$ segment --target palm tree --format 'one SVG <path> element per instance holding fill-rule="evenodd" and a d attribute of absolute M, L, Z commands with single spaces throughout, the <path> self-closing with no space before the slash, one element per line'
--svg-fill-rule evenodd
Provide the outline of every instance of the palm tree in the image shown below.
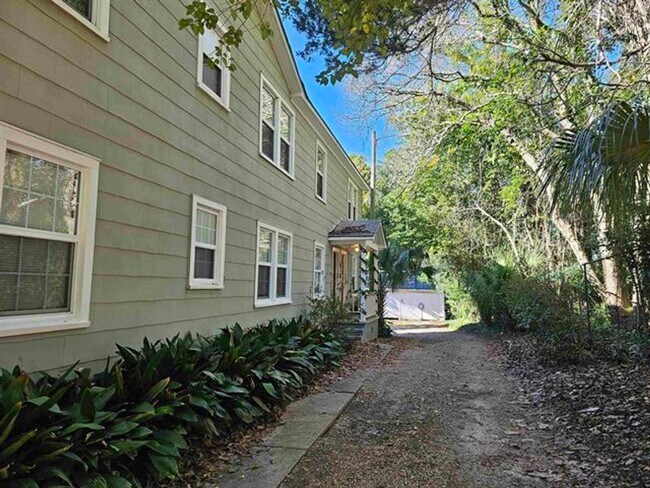
<path fill-rule="evenodd" d="M 419 248 L 404 249 L 394 246 L 390 246 L 381 250 L 378 255 L 379 277 L 378 275 L 376 292 L 377 298 L 377 310 L 379 326 L 379 337 L 387 337 L 391 335 L 391 330 L 386 321 L 385 314 L 385 310 L 387 295 L 389 291 L 394 289 L 404 282 L 407 278 L 421 271 L 429 274 L 429 268 L 421 267 L 426 258 L 426 252 Z"/>
<path fill-rule="evenodd" d="M 634 289 L 637 306 L 646 318 L 650 312 L 650 245 L 647 241 L 650 229 L 650 100 L 641 97 L 627 101 L 612 102 L 586 127 L 577 131 L 565 131 L 554 145 L 542 169 L 545 189 L 552 188 L 554 204 L 564 211 L 571 212 L 577 209 L 591 209 L 596 217 L 601 239 L 607 244 L 608 252 L 626 268 Z"/>

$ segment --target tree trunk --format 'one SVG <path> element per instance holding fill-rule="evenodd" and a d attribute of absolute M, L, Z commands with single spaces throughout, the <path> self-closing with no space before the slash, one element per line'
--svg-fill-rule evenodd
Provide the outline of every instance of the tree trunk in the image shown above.
<path fill-rule="evenodd" d="M 587 264 L 590 260 L 581 243 L 573 226 L 569 222 L 562 218 L 557 210 L 553 208 L 550 216 L 553 223 L 567 243 L 568 247 L 573 253 L 579 264 L 585 265 L 588 277 L 596 287 L 603 300 L 607 299 L 606 287 L 594 269 L 593 264 Z M 517 150 L 527 166 L 532 170 L 541 183 L 544 183 L 545 177 L 537 160 L 531 153 L 526 150 L 524 145 L 520 143 L 512 133 L 508 131 L 507 136 L 513 148 Z M 551 206 L 553 202 L 553 189 L 546 185 L 545 191 L 548 202 Z"/>
<path fill-rule="evenodd" d="M 631 305 L 631 301 L 623 285 L 623 281 L 618 263 L 615 259 L 606 259 L 602 261 L 603 280 L 605 295 L 605 301 L 608 306 L 616 309 L 629 308 Z M 611 256 L 612 252 L 608 245 L 607 233 L 608 229 L 606 219 L 598 212 L 598 235 L 599 241 L 604 250 L 603 257 L 608 258 Z"/>

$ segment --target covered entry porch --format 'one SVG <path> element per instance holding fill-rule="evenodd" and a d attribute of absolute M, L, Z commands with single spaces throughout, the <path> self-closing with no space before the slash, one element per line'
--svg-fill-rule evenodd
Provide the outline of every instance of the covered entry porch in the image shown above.
<path fill-rule="evenodd" d="M 352 338 L 364 341 L 373 339 L 377 337 L 378 327 L 377 304 L 375 292 L 375 285 L 378 272 L 377 261 L 377 253 L 386 246 L 383 229 L 380 220 L 355 220 L 341 222 L 329 233 L 328 240 L 331 247 L 332 262 L 332 276 L 331 293 L 349 306 L 350 312 L 350 321 L 340 326 L 348 328 L 348 333 Z"/>

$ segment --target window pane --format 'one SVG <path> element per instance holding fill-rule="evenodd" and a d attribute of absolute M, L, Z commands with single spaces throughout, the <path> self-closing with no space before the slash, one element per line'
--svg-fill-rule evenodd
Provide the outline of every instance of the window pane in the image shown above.
<path fill-rule="evenodd" d="M 91 20 L 92 11 L 91 8 L 92 4 L 92 0 L 65 0 L 63 1 L 72 7 L 83 16 L 89 20 Z"/>
<path fill-rule="evenodd" d="M 212 245 L 216 245 L 217 237 L 217 215 L 197 208 L 195 235 L 196 242 Z"/>
<path fill-rule="evenodd" d="M 262 153 L 272 160 L 274 159 L 274 130 L 264 122 L 262 125 Z"/>
<path fill-rule="evenodd" d="M 195 252 L 194 278 L 201 279 L 214 279 L 215 257 L 215 251 L 211 249 L 207 249 L 196 247 Z"/>
<path fill-rule="evenodd" d="M 314 276 L 314 293 L 317 294 L 322 294 L 324 290 L 323 287 L 322 277 L 323 275 L 322 271 L 315 271 Z"/>
<path fill-rule="evenodd" d="M 25 227 L 26 225 L 27 210 L 29 203 L 29 197 L 27 192 L 12 190 L 5 186 L 3 189 L 2 198 L 2 202 L 0 205 L 0 223 L 20 227 Z"/>
<path fill-rule="evenodd" d="M 323 181 L 324 183 L 323 177 L 321 174 L 317 174 L 317 195 L 321 197 L 325 196 L 323 191 L 324 189 Z"/>
<path fill-rule="evenodd" d="M 57 166 L 41 159 L 33 158 L 32 160 L 31 177 L 31 185 L 30 190 L 31 192 L 54 197 L 56 193 Z"/>
<path fill-rule="evenodd" d="M 317 153 L 317 172 L 323 174 L 324 172 L 324 155 L 322 151 L 318 150 Z"/>
<path fill-rule="evenodd" d="M 29 188 L 29 182 L 31 163 L 31 157 L 11 150 L 7 150 L 6 155 L 6 163 L 4 173 L 4 188 L 10 188 L 21 189 L 27 191 Z"/>
<path fill-rule="evenodd" d="M 64 242 L 0 235 L 0 315 L 15 315 L 27 313 L 43 313 L 70 310 L 70 290 L 73 253 L 73 244 Z"/>
<path fill-rule="evenodd" d="M 27 227 L 32 229 L 47 230 L 53 230 L 54 226 L 54 199 L 47 197 L 34 197 L 30 200 L 27 223 Z"/>
<path fill-rule="evenodd" d="M 203 67 L 202 80 L 204 84 L 218 96 L 222 97 L 222 69 L 212 61 L 208 55 L 203 54 Z"/>
<path fill-rule="evenodd" d="M 21 227 L 71 234 L 76 233 L 80 179 L 80 172 L 44 160 L 8 150 L 6 154 L 6 170 L 3 186 L 3 196 L 0 208 L 0 223 Z"/>
<path fill-rule="evenodd" d="M 276 296 L 279 297 L 287 297 L 287 278 L 288 272 L 287 268 L 278 268 L 277 273 Z"/>
<path fill-rule="evenodd" d="M 278 238 L 278 247 L 277 260 L 278 264 L 283 265 L 288 264 L 289 252 L 289 237 L 280 235 Z"/>
<path fill-rule="evenodd" d="M 6 274 L 0 273 L 0 315 L 7 315 L 7 312 L 14 312 L 15 315 L 17 303 L 16 304 L 17 288 L 17 281 L 18 279 L 16 274 Z"/>
<path fill-rule="evenodd" d="M 45 308 L 45 275 L 21 275 L 18 290 L 18 302 L 17 311 L 31 311 Z"/>
<path fill-rule="evenodd" d="M 272 259 L 272 242 L 273 234 L 271 231 L 264 229 L 260 229 L 259 234 L 258 255 L 258 259 L 260 262 L 271 263 Z"/>
<path fill-rule="evenodd" d="M 66 276 L 50 276 L 46 282 L 46 309 L 64 309 L 67 307 L 67 303 L 69 290 L 69 282 L 70 278 Z"/>
<path fill-rule="evenodd" d="M 281 156 L 280 165 L 286 172 L 290 173 L 290 147 L 288 143 L 283 139 L 281 142 Z"/>
<path fill-rule="evenodd" d="M 315 263 L 314 265 L 316 270 L 322 270 L 322 249 L 317 247 L 315 250 Z"/>
<path fill-rule="evenodd" d="M 47 267 L 48 246 L 49 242 L 41 239 L 23 239 L 21 252 L 20 271 L 23 273 L 34 273 L 45 274 Z"/>
<path fill-rule="evenodd" d="M 283 107 L 281 107 L 280 114 L 280 136 L 288 141 L 290 140 L 290 132 L 291 116 L 287 110 Z"/>
<path fill-rule="evenodd" d="M 257 298 L 270 298 L 270 284 L 271 266 L 259 265 L 258 268 Z"/>
<path fill-rule="evenodd" d="M 262 98 L 261 102 L 262 106 L 262 120 L 267 122 L 271 127 L 275 127 L 275 98 L 266 87 L 262 87 Z"/>
<path fill-rule="evenodd" d="M 72 202 L 61 200 L 55 200 L 55 216 L 54 231 L 67 234 L 76 234 L 77 215 L 78 205 Z"/>

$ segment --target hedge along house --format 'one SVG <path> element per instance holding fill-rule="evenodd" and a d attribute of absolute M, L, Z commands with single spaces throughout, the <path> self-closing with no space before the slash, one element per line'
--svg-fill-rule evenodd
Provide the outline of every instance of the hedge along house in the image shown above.
<path fill-rule="evenodd" d="M 84 363 L 103 360 L 115 350 L 114 344 L 137 345 L 145 336 L 153 340 L 189 331 L 207 335 L 235 322 L 248 326 L 274 318 L 295 316 L 306 311 L 308 295 L 335 292 L 347 299 L 357 294 L 355 309 L 359 322 L 372 326 L 372 304 L 363 304 L 367 280 L 366 252 L 382 247 L 384 238 L 342 242 L 329 234 L 341 221 L 356 220 L 361 196 L 369 188 L 308 99 L 276 11 L 255 12 L 251 25 L 256 25 L 263 15 L 276 33 L 268 41 L 249 31 L 234 54 L 238 69 L 233 72 L 203 61 L 214 52 L 220 31 L 197 37 L 177 26 L 185 11 L 182 0 L 2 0 L 0 20 L 0 367 L 17 363 L 28 370 L 51 369 L 80 360 Z"/>

